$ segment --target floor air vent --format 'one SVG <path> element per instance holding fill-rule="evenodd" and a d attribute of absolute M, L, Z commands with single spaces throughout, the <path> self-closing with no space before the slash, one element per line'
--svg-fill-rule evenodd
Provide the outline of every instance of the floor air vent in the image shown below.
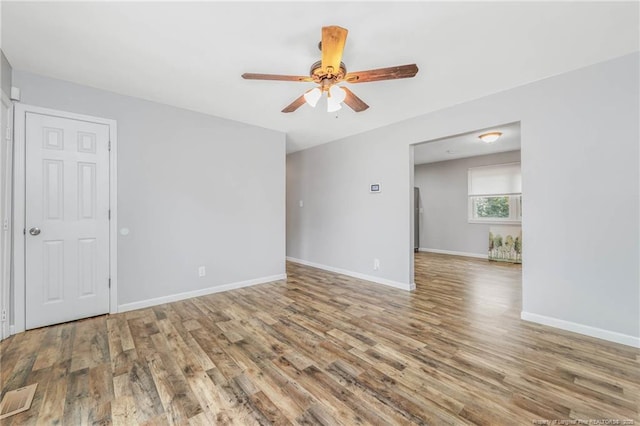
<path fill-rule="evenodd" d="M 0 404 L 0 419 L 2 419 L 27 410 L 30 408 L 37 387 L 37 383 L 8 392 L 4 396 Z"/>

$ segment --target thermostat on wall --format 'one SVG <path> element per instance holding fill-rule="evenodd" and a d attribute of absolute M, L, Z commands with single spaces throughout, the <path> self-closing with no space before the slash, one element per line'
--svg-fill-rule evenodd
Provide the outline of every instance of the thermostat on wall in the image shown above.
<path fill-rule="evenodd" d="M 371 184 L 370 187 L 370 192 L 373 193 L 377 193 L 381 192 L 381 185 L 378 183 L 374 184 Z"/>

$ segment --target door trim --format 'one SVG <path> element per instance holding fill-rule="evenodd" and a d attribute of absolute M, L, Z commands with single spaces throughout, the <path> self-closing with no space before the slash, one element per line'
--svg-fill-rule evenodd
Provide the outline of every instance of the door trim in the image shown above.
<path fill-rule="evenodd" d="M 0 194 L 1 195 L 0 204 L 1 209 L 0 216 L 3 222 L 1 225 L 0 231 L 3 235 L 0 239 L 1 248 L 0 249 L 1 256 L 0 261 L 1 265 L 0 270 L 0 311 L 4 311 L 6 316 L 4 321 L 0 320 L 0 341 L 12 335 L 10 322 L 13 309 L 11 305 L 10 297 L 11 275 L 12 225 L 12 207 L 11 203 L 12 197 L 13 131 L 13 103 L 4 91 L 0 91 L 0 102 L 8 108 L 8 115 L 1 118 L 6 121 L 8 134 L 0 134 L 0 150 L 4 151 L 0 156 L 2 163 L 0 170 L 2 174 L 0 180 L 7 179 L 1 183 Z M 5 223 L 10 226 L 6 229 L 3 228 Z M 9 248 L 6 253 L 4 248 Z"/>
<path fill-rule="evenodd" d="M 14 333 L 24 332 L 26 328 L 26 303 L 25 292 L 26 288 L 25 273 L 25 237 L 24 232 L 26 228 L 25 219 L 26 185 L 26 135 L 25 130 L 27 113 L 33 113 L 106 125 L 109 127 L 109 136 L 111 144 L 109 167 L 109 204 L 111 212 L 111 219 L 109 223 L 109 269 L 111 281 L 109 292 L 109 313 L 118 313 L 117 292 L 117 212 L 117 122 L 113 120 L 61 111 L 18 103 L 15 103 L 14 110 L 14 199 L 13 205 L 14 211 L 13 247 L 14 295 L 13 305 L 14 319 Z"/>

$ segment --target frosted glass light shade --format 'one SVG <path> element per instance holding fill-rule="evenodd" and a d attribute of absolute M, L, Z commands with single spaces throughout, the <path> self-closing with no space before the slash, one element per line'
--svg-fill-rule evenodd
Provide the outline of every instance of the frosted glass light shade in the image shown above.
<path fill-rule="evenodd" d="M 308 91 L 304 94 L 304 98 L 307 103 L 312 107 L 315 107 L 317 104 L 322 95 L 322 91 L 318 88 L 315 88 Z"/>
<path fill-rule="evenodd" d="M 333 112 L 337 111 L 341 109 L 342 105 L 338 102 L 331 96 L 330 95 L 327 99 L 327 111 L 329 112 Z"/>
<path fill-rule="evenodd" d="M 333 98 L 335 102 L 340 103 L 344 101 L 346 97 L 346 93 L 344 89 L 336 85 L 333 85 L 329 90 L 329 94 L 331 98 Z"/>

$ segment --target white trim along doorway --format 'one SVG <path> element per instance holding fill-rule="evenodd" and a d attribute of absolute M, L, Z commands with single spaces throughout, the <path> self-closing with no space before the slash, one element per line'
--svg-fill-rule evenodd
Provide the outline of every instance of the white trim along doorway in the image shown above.
<path fill-rule="evenodd" d="M 10 337 L 10 311 L 11 251 L 11 201 L 12 197 L 11 190 L 13 135 L 13 103 L 4 92 L 0 90 L 2 116 L 0 120 L 2 132 L 0 132 L 0 214 L 2 224 L 0 232 L 0 340 Z"/>
<path fill-rule="evenodd" d="M 27 324 L 26 317 L 27 313 L 26 286 L 27 288 L 26 251 L 27 226 L 26 219 L 27 188 L 26 175 L 27 171 L 26 160 L 27 116 L 36 114 L 41 116 L 65 119 L 108 126 L 109 160 L 109 186 L 108 190 L 109 216 L 108 232 L 109 246 L 107 251 L 108 261 L 109 287 L 108 295 L 109 299 L 108 306 L 109 313 L 117 313 L 117 216 L 117 124 L 115 120 L 83 115 L 16 103 L 14 114 L 15 125 L 14 166 L 14 199 L 13 208 L 14 226 L 13 231 L 14 239 L 13 276 L 14 292 L 13 309 L 14 325 L 13 334 L 25 331 Z"/>

